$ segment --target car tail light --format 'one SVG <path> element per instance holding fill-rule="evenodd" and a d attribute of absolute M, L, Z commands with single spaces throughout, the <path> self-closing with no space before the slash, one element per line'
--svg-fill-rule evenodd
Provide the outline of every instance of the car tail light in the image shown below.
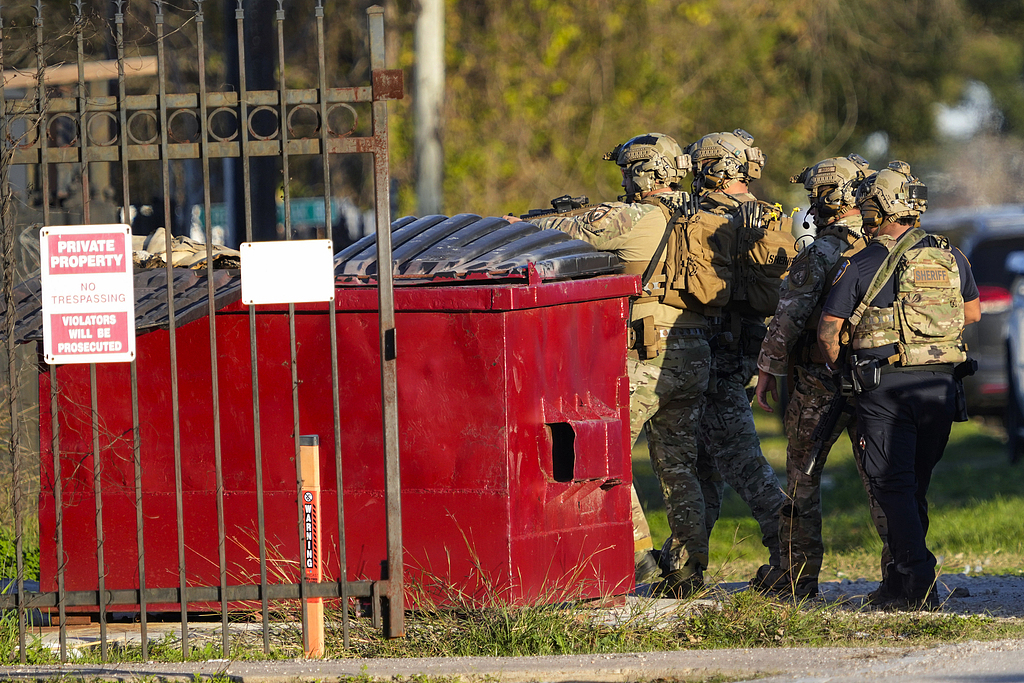
<path fill-rule="evenodd" d="M 1012 304 L 1012 297 L 1009 291 L 1002 287 L 991 285 L 979 285 L 978 287 L 980 298 L 980 303 L 981 313 L 998 313 L 1006 311 L 1010 309 Z"/>

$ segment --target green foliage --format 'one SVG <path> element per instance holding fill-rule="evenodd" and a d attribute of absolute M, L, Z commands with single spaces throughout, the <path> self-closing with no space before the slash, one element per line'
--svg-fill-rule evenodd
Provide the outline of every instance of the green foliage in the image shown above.
<path fill-rule="evenodd" d="M 936 103 L 957 103 L 968 80 L 984 81 L 1004 116 L 1003 132 L 1019 136 L 1024 129 L 1024 53 L 1019 38 L 1024 15 L 1015 4 L 988 0 L 939 0 L 930 3 L 846 2 L 839 0 L 698 0 L 682 3 L 593 0 L 584 7 L 570 0 L 534 0 L 512 4 L 496 0 L 446 0 L 446 96 L 444 105 L 445 211 L 496 214 L 542 206 L 559 193 L 586 194 L 596 200 L 612 199 L 620 193 L 618 172 L 599 158 L 620 141 L 642 132 L 663 131 L 686 143 L 708 132 L 746 127 L 769 158 L 764 179 L 753 188 L 759 194 L 790 205 L 803 200 L 787 178 L 817 158 L 863 150 L 867 135 L 886 132 L 891 146 L 885 157 L 903 157 L 915 164 L 937 163 L 933 114 Z M 399 214 L 416 213 L 413 120 L 416 2 L 395 0 L 385 4 L 387 66 L 406 72 L 406 97 L 390 105 L 390 167 L 398 186 Z M 262 33 L 250 25 L 247 54 L 271 58 L 290 87 L 313 87 L 318 81 L 314 0 L 297 0 L 288 5 L 284 26 L 286 68 L 276 65 L 276 25 Z M 364 85 L 368 81 L 364 2 L 325 2 L 325 56 L 330 86 Z M 198 80 L 196 59 L 174 60 L 174 54 L 190 54 L 196 39 L 191 7 L 165 6 L 173 91 L 188 92 Z M 228 60 L 223 52 L 234 21 L 221 5 L 206 6 L 207 81 L 211 88 L 228 82 Z M 25 2 L 5 9 L 5 40 L 12 67 L 31 68 L 34 8 Z M 345 157 L 332 162 L 332 191 L 371 205 L 371 172 L 365 160 Z M 131 0 L 125 3 L 127 44 L 142 54 L 154 52 L 152 2 Z M 63 32 L 47 46 L 52 62 L 74 62 L 76 45 L 67 29 L 72 15 L 68 3 L 43 2 L 46 26 Z M 292 159 L 292 191 L 299 196 L 321 193 L 324 180 L 317 158 Z M 102 54 L 108 8 L 99 0 L 84 3 L 88 45 Z M 255 25 L 262 11 L 272 23 L 272 13 L 256 2 L 245 15 Z M 359 135 L 368 134 L 369 112 L 360 109 Z M 155 83 L 131 81 L 130 87 L 152 94 Z"/>
<path fill-rule="evenodd" d="M 0 527 L 0 578 L 15 578 L 17 574 L 17 547 L 15 535 L 10 529 Z M 22 545 L 24 578 L 39 581 L 39 549 L 37 540 L 26 537 L 23 541 Z"/>
<path fill-rule="evenodd" d="M 965 0 L 892 5 L 884 0 L 861 2 L 790 0 L 784 3 L 708 0 L 679 4 L 596 0 L 583 11 L 569 0 L 543 0 L 511 4 L 488 0 L 449 0 L 447 4 L 446 211 L 472 211 L 485 214 L 543 206 L 552 196 L 567 192 L 605 201 L 619 194 L 617 169 L 600 161 L 601 154 L 631 135 L 654 130 L 672 135 L 684 144 L 708 132 L 743 127 L 750 131 L 769 159 L 759 192 L 768 197 L 798 200 L 787 178 L 814 159 L 861 150 L 865 136 L 880 130 L 888 134 L 891 155 L 914 159 L 925 155 L 934 141 L 933 104 L 957 101 L 967 78 L 987 82 L 1005 111 L 1021 102 L 1021 48 L 1014 32 L 986 19 L 986 11 Z M 403 152 L 393 156 L 396 176 L 411 178 L 410 158 Z M 404 104 L 396 110 L 405 130 L 409 108 Z M 404 196 L 402 211 L 412 211 L 411 196 Z"/>
<path fill-rule="evenodd" d="M 8 610 L 0 614 L 0 664 L 16 664 L 20 662 L 19 649 L 18 613 L 13 610 Z M 41 639 L 30 631 L 26 635 L 26 661 L 30 664 L 43 664 L 54 663 L 56 660 L 50 650 L 43 646 Z"/>

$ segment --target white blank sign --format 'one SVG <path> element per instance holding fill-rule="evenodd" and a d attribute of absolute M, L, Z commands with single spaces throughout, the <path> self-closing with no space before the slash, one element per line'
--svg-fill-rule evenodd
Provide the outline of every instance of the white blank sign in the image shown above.
<path fill-rule="evenodd" d="M 247 242 L 240 245 L 242 300 L 247 305 L 315 302 L 332 301 L 334 297 L 334 270 L 333 245 L 331 240 L 293 240 L 283 241 Z"/>

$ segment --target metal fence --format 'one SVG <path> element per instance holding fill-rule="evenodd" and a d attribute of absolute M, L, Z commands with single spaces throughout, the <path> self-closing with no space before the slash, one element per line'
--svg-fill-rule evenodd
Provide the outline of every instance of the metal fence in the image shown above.
<path fill-rule="evenodd" d="M 112 606 L 128 606 L 139 615 L 143 657 L 148 659 L 147 612 L 152 605 L 173 603 L 180 607 L 182 657 L 188 656 L 190 607 L 220 605 L 223 656 L 230 656 L 229 612 L 242 600 L 261 603 L 264 650 L 270 652 L 270 604 L 278 600 L 301 600 L 305 633 L 307 598 L 340 598 L 345 647 L 349 636 L 348 598 L 370 598 L 375 619 L 389 637 L 403 635 L 403 573 L 398 464 L 394 327 L 390 240 L 387 100 L 402 98 L 402 72 L 384 69 L 383 9 L 373 6 L 367 11 L 371 85 L 359 87 L 331 87 L 325 51 L 325 7 L 317 0 L 315 16 L 296 19 L 315 26 L 316 87 L 288 88 L 285 28 L 288 22 L 283 1 L 278 0 L 274 22 L 278 88 L 257 90 L 246 87 L 245 28 L 250 20 L 239 0 L 235 12 L 239 74 L 237 89 L 209 90 L 205 65 L 213 55 L 207 52 L 203 0 L 188 13 L 157 0 L 145 47 L 126 46 L 125 1 L 113 0 L 110 30 L 115 56 L 107 61 L 112 87 L 102 95 L 90 90 L 90 83 L 107 77 L 87 52 L 94 26 L 84 15 L 81 0 L 71 5 L 67 25 L 50 27 L 41 0 L 36 0 L 31 28 L 15 46 L 0 3 L 0 60 L 6 83 L 0 85 L 0 179 L 4 265 L 2 333 L 6 339 L 14 533 L 17 544 L 17 591 L 0 596 L 0 608 L 18 610 L 21 660 L 25 661 L 29 610 L 51 610 L 60 620 L 60 660 L 67 660 L 67 609 L 99 614 L 102 659 L 107 659 L 107 614 Z M 293 162 L 319 159 L 326 226 L 332 225 L 332 155 L 371 154 L 379 260 L 378 289 L 385 475 L 387 562 L 379 580 L 349 581 L 346 560 L 337 346 L 334 305 L 326 307 L 333 400 L 339 572 L 333 579 L 312 583 L 299 571 L 293 582 L 268 578 L 262 474 L 264 445 L 260 437 L 260 357 L 255 306 L 248 309 L 252 395 L 253 444 L 259 555 L 259 581 L 229 584 L 226 547 L 217 320 L 225 284 L 224 270 L 182 271 L 172 266 L 174 164 L 189 160 L 189 175 L 200 175 L 207 263 L 213 263 L 214 160 L 234 159 L 242 168 L 245 241 L 254 240 L 253 191 L 255 159 L 273 157 L 281 173 L 284 214 L 283 239 L 291 239 L 290 175 Z M 164 230 L 165 276 L 155 285 L 150 271 L 147 287 L 161 287 L 161 314 L 149 322 L 168 331 L 172 452 L 155 454 L 174 461 L 178 587 L 146 587 L 147 494 L 142 477 L 149 451 L 140 430 L 138 369 L 133 361 L 124 393 L 130 392 L 133 426 L 126 438 L 130 441 L 138 564 L 136 586 L 106 585 L 110 558 L 105 556 L 104 487 L 109 479 L 103 469 L 100 416 L 106 396 L 97 383 L 97 366 L 89 366 L 89 398 L 83 412 L 91 416 L 92 448 L 90 453 L 62 452 L 62 368 L 38 364 L 42 387 L 49 386 L 50 396 L 41 396 L 44 433 L 51 439 L 40 450 L 52 452 L 52 493 L 55 515 L 56 591 L 27 591 L 24 579 L 25 480 L 35 464 L 18 438 L 24 433 L 17 342 L 31 339 L 39 317 L 38 283 L 20 281 L 16 252 L 24 248 L 26 215 L 43 225 L 69 222 L 56 183 L 70 177 L 81 195 L 80 223 L 97 223 L 97 204 L 89 173 L 107 173 L 119 189 L 121 214 L 126 222 L 132 211 L 136 169 L 149 174 L 155 165 L 160 184 Z M 218 555 L 219 583 L 196 586 L 186 566 L 182 447 L 177 330 L 197 307 L 208 316 Z M 71 456 L 92 472 L 98 585 L 92 590 L 66 590 L 64 471 Z M 300 417 L 295 305 L 288 306 L 295 477 L 299 481 Z M 198 76 L 195 91 L 170 93 L 172 60 L 195 60 Z M 191 32 L 194 54 L 169 56 L 168 22 L 173 11 L 175 31 Z M 37 201 L 17 208 L 11 173 L 26 168 Z M 157 92 L 132 95 L 129 80 L 152 68 Z M 296 562 L 307 537 L 301 507 L 297 504 Z M 370 110 L 370 134 L 357 135 L 360 106 Z M 58 44 L 69 46 L 72 59 L 58 65 L 50 51 Z M 63 92 L 54 87 L 60 69 L 73 71 Z M 16 52 L 32 66 L 3 62 Z M 348 131 L 335 124 L 340 116 L 352 120 Z"/>

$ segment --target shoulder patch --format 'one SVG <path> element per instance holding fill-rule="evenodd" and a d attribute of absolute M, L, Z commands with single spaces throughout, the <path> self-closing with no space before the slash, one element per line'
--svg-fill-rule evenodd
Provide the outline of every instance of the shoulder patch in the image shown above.
<path fill-rule="evenodd" d="M 606 204 L 601 204 L 590 211 L 586 216 L 586 221 L 592 224 L 597 222 L 604 218 L 613 208 Z"/>
<path fill-rule="evenodd" d="M 793 286 L 798 288 L 803 286 L 807 281 L 810 271 L 810 257 L 796 258 L 789 273 L 789 279 Z"/>
<path fill-rule="evenodd" d="M 844 274 L 848 267 L 850 263 L 848 259 L 843 261 L 833 281 L 832 286 L 836 285 Z"/>

